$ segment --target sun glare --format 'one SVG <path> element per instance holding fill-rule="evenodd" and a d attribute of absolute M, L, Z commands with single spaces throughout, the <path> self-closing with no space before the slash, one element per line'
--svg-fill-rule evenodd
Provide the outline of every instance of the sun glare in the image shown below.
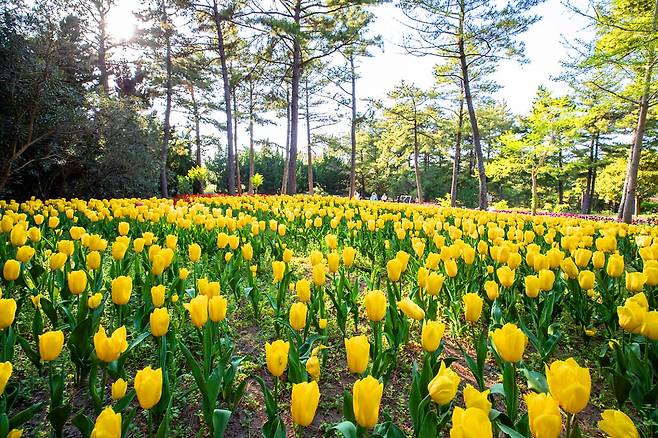
<path fill-rule="evenodd" d="M 120 1 L 109 12 L 107 19 L 106 29 L 109 36 L 115 40 L 124 41 L 129 40 L 134 35 L 136 28 L 136 19 L 132 12 L 130 2 Z"/>

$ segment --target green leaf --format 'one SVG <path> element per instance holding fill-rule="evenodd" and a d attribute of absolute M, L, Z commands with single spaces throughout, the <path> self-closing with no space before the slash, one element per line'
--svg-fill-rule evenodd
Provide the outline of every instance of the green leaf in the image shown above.
<path fill-rule="evenodd" d="M 548 393 L 548 386 L 546 378 L 543 374 L 538 372 L 523 368 L 524 375 L 527 380 L 527 384 L 528 388 L 536 392 L 541 393 Z"/>
<path fill-rule="evenodd" d="M 212 422 L 214 431 L 213 432 L 213 438 L 223 438 L 227 426 L 231 415 L 231 411 L 220 409 L 215 409 L 213 413 L 213 418 Z"/>
<path fill-rule="evenodd" d="M 94 422 L 80 411 L 76 416 L 74 416 L 72 420 L 72 424 L 79 430 L 84 438 L 89 438 L 94 427 Z"/>
<path fill-rule="evenodd" d="M 344 421 L 332 427 L 332 430 L 335 430 L 341 433 L 344 438 L 358 438 L 356 426 L 352 422 L 348 421 Z"/>
<path fill-rule="evenodd" d="M 46 402 L 39 402 L 25 409 L 12 417 L 9 421 L 9 426 L 10 430 L 16 428 L 17 428 L 32 418 L 42 409 Z"/>
<path fill-rule="evenodd" d="M 353 409 L 353 400 L 352 396 L 350 392 L 344 389 L 343 398 L 343 415 L 348 421 L 353 423 L 356 421 Z"/>
<path fill-rule="evenodd" d="M 501 431 L 508 435 L 511 438 L 527 438 L 521 434 L 516 431 L 512 428 L 500 422 L 496 422 L 497 426 L 499 427 Z"/>

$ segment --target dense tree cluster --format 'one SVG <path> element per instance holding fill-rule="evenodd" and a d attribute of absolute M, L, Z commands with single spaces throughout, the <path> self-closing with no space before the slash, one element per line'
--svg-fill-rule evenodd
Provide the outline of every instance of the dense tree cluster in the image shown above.
<path fill-rule="evenodd" d="M 190 190 L 200 193 L 209 182 L 216 191 L 253 193 L 252 178 L 257 172 L 265 177 L 259 193 L 306 193 L 410 195 L 421 202 L 438 200 L 447 205 L 486 208 L 491 204 L 558 210 L 611 210 L 627 221 L 658 192 L 658 144 L 655 105 L 658 99 L 655 69 L 658 61 L 658 3 L 650 1 L 592 0 L 584 10 L 571 5 L 574 14 L 585 16 L 595 31 L 591 41 L 574 41 L 561 80 L 569 84 L 571 92 L 559 96 L 540 86 L 529 113 L 517 118 L 495 94 L 499 87 L 491 78 L 501 59 L 525 60 L 521 36 L 540 18 L 531 11 L 541 0 L 459 0 L 401 0 L 397 5 L 409 29 L 399 42 L 411 55 L 435 58 L 434 84 L 424 89 L 406 80 L 394 86 L 383 100 L 365 100 L 359 93 L 359 64 L 381 46 L 381 38 L 372 31 L 377 0 L 274 0 L 270 2 L 199 0 L 149 0 L 134 11 L 140 23 L 133 37 L 123 41 L 108 32 L 108 20 L 118 0 L 0 0 L 0 193 L 6 198 L 51 197 L 169 196 Z M 285 130 L 285 145 L 260 136 L 263 126 Z M 208 180 L 188 178 L 191 168 L 208 167 Z"/>

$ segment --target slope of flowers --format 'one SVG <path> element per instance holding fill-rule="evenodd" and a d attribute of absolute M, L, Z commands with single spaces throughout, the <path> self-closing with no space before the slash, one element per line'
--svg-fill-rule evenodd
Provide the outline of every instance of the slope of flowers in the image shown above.
<path fill-rule="evenodd" d="M 178 396 L 193 392 L 198 395 L 202 435 L 227 437 L 227 423 L 242 404 L 246 386 L 255 381 L 262 394 L 263 434 L 269 438 L 311 434 L 324 398 L 323 374 L 338 367 L 357 377 L 343 392 L 342 419 L 322 427 L 340 436 L 494 437 L 578 437 L 596 430 L 611 438 L 653 436 L 658 432 L 658 298 L 658 227 L 572 218 L 487 212 L 319 197 L 204 197 L 176 201 L 155 199 L 0 201 L 0 264 L 2 268 L 0 316 L 0 437 L 36 436 L 40 417 L 55 437 L 77 428 L 82 437 L 173 436 Z M 262 325 L 267 338 L 256 359 L 271 377 L 246 371 L 236 351 L 246 340 L 233 330 L 237 313 Z M 408 390 L 403 397 L 409 421 L 398 421 L 381 402 L 385 387 L 400 372 L 408 373 Z M 46 395 L 27 402 L 18 376 L 41 375 Z M 611 395 L 596 419 L 583 415 L 595 395 L 592 380 L 607 385 L 602 391 Z M 585 345 L 596 351 L 597 363 L 572 352 Z M 445 347 L 448 336 L 460 347 L 455 358 Z M 343 363 L 328 360 L 330 350 L 339 348 Z M 305 269 L 293 269 L 293 258 L 306 260 Z M 406 371 L 400 364 L 410 353 L 413 366 Z"/>

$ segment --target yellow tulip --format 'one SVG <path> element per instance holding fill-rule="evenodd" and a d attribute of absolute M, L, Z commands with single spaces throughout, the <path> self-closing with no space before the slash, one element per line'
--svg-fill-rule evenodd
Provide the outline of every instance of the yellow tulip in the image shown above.
<path fill-rule="evenodd" d="M 151 332 L 154 337 L 161 337 L 167 334 L 169 326 L 170 320 L 169 311 L 165 308 L 156 308 L 150 315 L 150 326 Z"/>
<path fill-rule="evenodd" d="M 154 307 L 159 308 L 164 305 L 165 299 L 166 290 L 164 285 L 151 286 L 151 300 Z"/>
<path fill-rule="evenodd" d="M 636 293 L 642 291 L 647 280 L 645 274 L 642 272 L 627 272 L 625 279 L 626 289 L 631 292 Z"/>
<path fill-rule="evenodd" d="M 116 329 L 108 339 L 105 330 L 101 324 L 93 339 L 97 358 L 104 362 L 109 363 L 117 360 L 122 353 L 127 350 L 128 346 L 127 339 L 127 334 L 125 326 L 122 326 Z"/>
<path fill-rule="evenodd" d="M 104 296 L 100 293 L 96 293 L 88 298 L 87 302 L 87 306 L 91 309 L 95 309 L 99 307 L 102 301 L 103 297 Z"/>
<path fill-rule="evenodd" d="M 529 393 L 524 397 L 528 410 L 529 423 L 531 432 L 534 438 L 559 438 L 562 430 L 562 420 L 557 401 L 551 395 L 545 394 Z"/>
<path fill-rule="evenodd" d="M 322 330 L 324 330 L 327 326 L 328 321 L 327 320 L 326 318 L 321 318 L 318 323 L 319 328 Z"/>
<path fill-rule="evenodd" d="M 132 291 L 132 278 L 127 276 L 120 276 L 111 281 L 111 290 L 112 300 L 114 304 L 119 305 L 124 305 L 128 303 L 130 299 Z"/>
<path fill-rule="evenodd" d="M 329 272 L 335 273 L 338 271 L 339 267 L 340 258 L 339 254 L 335 252 L 332 252 L 327 255 L 327 265 Z"/>
<path fill-rule="evenodd" d="M 307 303 L 310 301 L 311 295 L 310 286 L 310 282 L 306 279 L 301 279 L 296 282 L 295 287 L 297 298 L 300 302 Z"/>
<path fill-rule="evenodd" d="M 20 263 L 16 260 L 12 259 L 8 259 L 4 264 L 3 269 L 3 275 L 4 279 L 8 281 L 12 281 L 16 280 L 19 276 L 20 272 Z"/>
<path fill-rule="evenodd" d="M 639 333 L 644 322 L 645 317 L 648 311 L 648 304 L 647 299 L 644 293 L 640 293 L 630 298 L 626 299 L 624 306 L 617 306 L 617 313 L 620 326 L 626 331 L 632 333 Z"/>
<path fill-rule="evenodd" d="M 356 256 L 356 249 L 353 248 L 348 246 L 343 249 L 342 254 L 343 264 L 348 268 L 352 266 L 354 264 Z"/>
<path fill-rule="evenodd" d="M 454 259 L 449 259 L 444 262 L 444 268 L 448 277 L 453 278 L 457 275 L 458 271 L 458 268 L 456 263 Z"/>
<path fill-rule="evenodd" d="M 611 254 L 608 260 L 607 267 L 607 273 L 610 277 L 617 278 L 623 274 L 624 270 L 624 259 L 623 255 Z"/>
<path fill-rule="evenodd" d="M 651 340 L 658 340 L 658 311 L 654 310 L 646 313 L 643 319 L 642 325 L 640 329 L 640 333 L 645 337 Z"/>
<path fill-rule="evenodd" d="M 6 438 L 21 438 L 23 435 L 23 429 L 13 429 L 7 434 Z M 95 438 L 92 434 L 92 437 L 90 438 Z"/>
<path fill-rule="evenodd" d="M 480 409 L 476 408 L 470 408 L 464 409 L 460 407 L 455 407 L 452 416 L 452 426 L 450 432 L 450 438 L 493 438 L 492 426 L 487 413 Z"/>
<path fill-rule="evenodd" d="M 327 267 L 321 263 L 313 266 L 312 271 L 313 282 L 315 286 L 321 286 L 325 284 L 326 278 L 326 271 Z"/>
<path fill-rule="evenodd" d="M 28 238 L 27 234 L 27 230 L 20 224 L 13 227 L 10 233 L 10 243 L 15 247 L 24 246 Z"/>
<path fill-rule="evenodd" d="M 611 438 L 639 438 L 639 434 L 632 420 L 624 413 L 618 410 L 606 409 L 601 415 L 601 419 L 597 425 L 599 429 Z"/>
<path fill-rule="evenodd" d="M 92 438 L 121 438 L 122 432 L 122 421 L 120 413 L 115 413 L 112 407 L 106 407 L 101 413 L 96 420 L 95 424 L 90 436 Z"/>
<path fill-rule="evenodd" d="M 136 238 L 133 242 L 133 248 L 136 253 L 142 253 L 143 250 L 145 245 L 145 239 L 143 238 Z"/>
<path fill-rule="evenodd" d="M 504 361 L 515 363 L 521 361 L 528 341 L 527 337 L 515 324 L 507 323 L 501 328 L 494 330 L 491 335 L 493 342 L 498 353 Z"/>
<path fill-rule="evenodd" d="M 348 368 L 351 373 L 360 374 L 366 371 L 368 365 L 370 350 L 370 345 L 366 336 L 364 335 L 360 335 L 344 340 L 345 344 Z"/>
<path fill-rule="evenodd" d="M 228 305 L 228 300 L 224 297 L 220 295 L 214 295 L 208 302 L 208 310 L 209 316 L 212 322 L 219 322 L 225 319 L 227 311 Z"/>
<path fill-rule="evenodd" d="M 248 261 L 252 260 L 254 252 L 253 247 L 251 243 L 247 243 L 242 246 L 241 250 L 242 256 L 244 260 Z"/>
<path fill-rule="evenodd" d="M 165 243 L 166 247 L 172 250 L 175 250 L 177 246 L 177 242 L 178 238 L 176 235 L 167 235 L 165 239 Z"/>
<path fill-rule="evenodd" d="M 16 255 L 16 259 L 21 262 L 23 263 L 27 263 L 32 259 L 35 254 L 35 249 L 29 246 L 22 246 L 18 248 Z"/>
<path fill-rule="evenodd" d="M 320 393 L 317 381 L 313 380 L 314 381 L 293 384 L 292 388 L 291 403 L 291 414 L 293 422 L 298 425 L 305 427 L 310 425 L 313 421 L 320 398 Z"/>
<path fill-rule="evenodd" d="M 4 330 L 13 324 L 15 318 L 15 314 L 17 309 L 17 305 L 16 301 L 12 298 L 4 299 L 0 298 L 0 330 Z"/>
<path fill-rule="evenodd" d="M 0 362 L 0 397 L 4 393 L 6 386 L 11 375 L 13 371 L 13 367 L 10 361 L 5 362 Z"/>
<path fill-rule="evenodd" d="M 208 297 L 205 295 L 199 295 L 189 301 L 188 303 L 183 304 L 190 314 L 191 321 L 194 326 L 198 328 L 202 328 L 206 323 L 208 319 L 209 315 L 208 306 Z"/>
<path fill-rule="evenodd" d="M 408 317 L 415 320 L 420 321 L 425 317 L 425 313 L 423 309 L 410 299 L 411 298 L 406 297 L 397 303 L 397 308 L 401 310 Z"/>
<path fill-rule="evenodd" d="M 201 249 L 200 245 L 194 243 L 188 246 L 188 255 L 191 262 L 196 262 L 200 259 L 201 255 Z"/>
<path fill-rule="evenodd" d="M 53 361 L 60 355 L 64 344 L 64 333 L 59 329 L 58 331 L 48 331 L 38 337 L 39 345 L 39 350 L 40 356 L 43 361 Z"/>
<path fill-rule="evenodd" d="M 95 251 L 91 251 L 86 257 L 86 261 L 87 267 L 90 270 L 96 270 L 100 267 L 101 261 L 101 257 L 99 252 Z"/>
<path fill-rule="evenodd" d="M 387 274 L 390 281 L 395 282 L 399 281 L 402 271 L 402 265 L 399 259 L 395 258 L 387 262 Z"/>
<path fill-rule="evenodd" d="M 323 253 L 317 250 L 311 250 L 310 254 L 309 255 L 309 259 L 311 266 L 314 266 L 322 262 L 323 258 Z"/>
<path fill-rule="evenodd" d="M 185 280 L 188 278 L 189 274 L 189 270 L 186 268 L 180 268 L 179 271 L 179 277 L 181 280 Z"/>
<path fill-rule="evenodd" d="M 499 294 L 499 290 L 498 283 L 492 280 L 489 280 L 484 283 L 484 288 L 486 293 L 489 300 L 493 301 L 498 298 Z"/>
<path fill-rule="evenodd" d="M 383 384 L 372 376 L 368 376 L 355 382 L 353 388 L 353 408 L 356 421 L 362 428 L 370 429 L 374 427 L 378 421 L 379 409 L 383 392 Z"/>
<path fill-rule="evenodd" d="M 464 401 L 467 408 L 476 408 L 482 410 L 488 414 L 491 409 L 492 405 L 488 398 L 491 390 L 486 390 L 482 392 L 479 391 L 469 384 L 468 383 L 463 392 Z"/>
<path fill-rule="evenodd" d="M 465 314 L 465 318 L 467 322 L 476 322 L 480 318 L 482 310 L 483 305 L 483 301 L 481 297 L 475 293 L 468 293 L 463 296 L 464 310 Z"/>
<path fill-rule="evenodd" d="M 123 243 L 119 241 L 116 241 L 112 246 L 111 254 L 112 254 L 113 259 L 118 260 L 122 260 L 125 256 L 125 254 L 128 248 L 128 246 Z"/>
<path fill-rule="evenodd" d="M 579 248 L 574 252 L 573 257 L 576 265 L 581 268 L 586 267 L 589 263 L 590 259 L 592 255 L 592 251 L 584 248 Z"/>
<path fill-rule="evenodd" d="M 379 321 L 385 318 L 387 307 L 387 299 L 385 294 L 380 290 L 373 290 L 366 293 L 364 300 L 366 309 L 366 314 L 369 320 L 374 322 Z"/>
<path fill-rule="evenodd" d="M 71 271 L 68 275 L 67 281 L 69 290 L 72 294 L 77 295 L 82 294 L 86 288 L 87 284 L 87 275 L 85 271 L 81 270 L 77 270 L 75 271 Z"/>
<path fill-rule="evenodd" d="M 290 346 L 289 342 L 281 340 L 277 340 L 272 343 L 266 342 L 265 346 L 266 360 L 266 364 L 269 372 L 275 377 L 280 377 L 287 367 L 288 361 L 288 355 Z"/>
<path fill-rule="evenodd" d="M 431 272 L 427 278 L 427 291 L 429 295 L 435 296 L 439 293 L 443 285 L 444 281 L 444 276 L 435 272 Z"/>
<path fill-rule="evenodd" d="M 293 254 L 292 250 L 291 250 L 287 248 L 283 251 L 282 259 L 284 263 L 290 263 L 291 259 L 292 261 Z"/>
<path fill-rule="evenodd" d="M 577 414 L 585 408 L 589 400 L 591 388 L 591 381 L 589 369 L 580 367 L 572 357 L 564 361 L 556 360 L 550 366 L 546 365 L 546 375 L 549 388 L 551 394 L 558 402 L 562 409 L 572 414 Z"/>
<path fill-rule="evenodd" d="M 588 290 L 593 289 L 595 281 L 595 276 L 593 272 L 588 270 L 584 270 L 579 273 L 578 277 L 578 281 L 580 286 L 583 290 Z"/>
<path fill-rule="evenodd" d="M 337 242 L 338 244 L 337 236 L 334 234 L 327 234 L 325 237 L 325 241 L 330 250 L 335 250 L 337 247 Z"/>
<path fill-rule="evenodd" d="M 40 229 L 35 227 L 31 227 L 28 231 L 27 233 L 30 240 L 31 241 L 35 243 L 39 241 L 41 238 L 41 234 Z"/>
<path fill-rule="evenodd" d="M 437 350 L 439 346 L 445 331 L 445 324 L 437 321 L 425 321 L 425 323 L 423 324 L 421 336 L 422 346 L 424 350 L 429 352 L 433 352 Z"/>
<path fill-rule="evenodd" d="M 643 271 L 645 275 L 646 279 L 646 284 L 651 287 L 658 285 L 658 265 L 647 265 L 646 262 Z"/>
<path fill-rule="evenodd" d="M 568 258 L 563 259 L 560 265 L 561 270 L 567 275 L 569 279 L 576 279 L 578 276 L 578 269 L 571 257 L 566 257 Z"/>
<path fill-rule="evenodd" d="M 307 361 L 305 366 L 306 370 L 311 377 L 315 380 L 319 380 L 320 374 L 320 363 L 318 358 L 316 355 L 312 355 Z"/>
<path fill-rule="evenodd" d="M 283 278 L 286 266 L 285 262 L 279 261 L 273 261 L 272 263 L 272 267 L 274 282 L 280 282 Z"/>
<path fill-rule="evenodd" d="M 543 269 L 539 271 L 538 275 L 540 286 L 541 291 L 549 291 L 553 289 L 555 278 L 555 274 L 552 270 L 548 269 Z"/>
<path fill-rule="evenodd" d="M 605 265 L 605 253 L 602 251 L 595 251 L 592 257 L 592 263 L 595 269 L 600 269 L 604 267 Z"/>
<path fill-rule="evenodd" d="M 128 222 L 121 221 L 123 222 L 119 222 L 118 227 L 118 231 L 121 236 L 124 236 L 128 234 L 130 229 L 130 226 Z"/>
<path fill-rule="evenodd" d="M 122 399 L 125 395 L 127 390 L 127 383 L 124 379 L 120 378 L 114 382 L 111 387 L 111 396 L 114 401 Z"/>
<path fill-rule="evenodd" d="M 306 304 L 301 302 L 297 302 L 292 304 L 290 308 L 289 315 L 289 322 L 293 329 L 297 330 L 301 330 L 305 328 L 306 324 L 307 314 L 308 309 Z"/>
<path fill-rule="evenodd" d="M 529 275 L 524 278 L 525 292 L 527 296 L 531 298 L 535 298 L 539 295 L 540 287 L 540 281 L 538 276 L 534 275 Z"/>
<path fill-rule="evenodd" d="M 159 402 L 162 394 L 163 377 L 161 368 L 154 370 L 149 366 L 137 372 L 134 381 L 134 386 L 140 406 L 144 409 L 151 409 Z"/>
<path fill-rule="evenodd" d="M 454 398 L 457 392 L 461 379 L 450 367 L 446 367 L 445 363 L 442 361 L 438 372 L 428 385 L 428 392 L 433 401 L 440 405 L 445 405 L 451 402 Z"/>
<path fill-rule="evenodd" d="M 509 288 L 513 285 L 515 278 L 515 273 L 510 267 L 506 265 L 501 267 L 496 270 L 497 277 L 502 286 Z"/>
<path fill-rule="evenodd" d="M 429 273 L 428 269 L 424 267 L 420 267 L 418 270 L 417 275 L 417 282 L 420 289 L 425 289 L 427 285 L 427 281 Z"/>

